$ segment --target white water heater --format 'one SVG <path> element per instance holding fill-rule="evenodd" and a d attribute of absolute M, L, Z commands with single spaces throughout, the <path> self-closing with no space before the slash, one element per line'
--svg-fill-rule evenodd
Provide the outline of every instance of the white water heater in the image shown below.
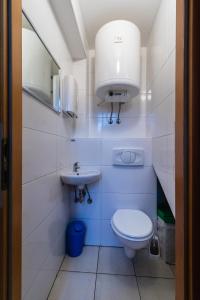
<path fill-rule="evenodd" d="M 103 100 L 110 102 L 125 102 L 138 95 L 140 88 L 140 32 L 137 26 L 129 21 L 121 20 L 116 20 L 106 24 L 97 32 L 95 43 L 95 91 L 97 96 Z"/>

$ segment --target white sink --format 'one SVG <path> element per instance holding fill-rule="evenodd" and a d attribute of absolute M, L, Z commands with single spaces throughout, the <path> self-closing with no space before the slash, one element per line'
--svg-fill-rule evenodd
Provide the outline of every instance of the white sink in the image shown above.
<path fill-rule="evenodd" d="M 101 175 L 101 172 L 98 170 L 82 170 L 80 171 L 75 172 L 71 171 L 66 171 L 61 174 L 61 179 L 64 184 L 72 185 L 76 185 L 80 186 L 81 185 L 90 184 L 95 182 L 98 181 Z"/>

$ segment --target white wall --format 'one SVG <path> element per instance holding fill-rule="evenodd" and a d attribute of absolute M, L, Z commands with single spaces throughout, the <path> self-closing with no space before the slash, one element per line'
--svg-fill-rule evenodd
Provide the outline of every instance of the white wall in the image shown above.
<path fill-rule="evenodd" d="M 90 245 L 118 246 L 120 245 L 113 233 L 110 225 L 110 221 L 113 214 L 118 208 L 129 208 L 142 209 L 154 220 L 156 216 L 156 177 L 152 165 L 152 142 L 151 135 L 152 117 L 150 109 L 152 103 L 147 99 L 146 90 L 146 48 L 141 48 L 141 64 L 142 68 L 141 77 L 141 92 L 139 96 L 133 99 L 128 103 L 122 106 L 121 119 L 121 125 L 116 124 L 116 112 L 114 115 L 114 123 L 109 126 L 108 121 L 110 114 L 110 105 L 106 104 L 98 107 L 98 103 L 102 101 L 95 96 L 94 85 L 94 50 L 90 51 L 88 60 L 81 60 L 73 64 L 73 73 L 78 81 L 79 90 L 78 105 L 78 115 L 73 136 L 75 140 L 70 142 L 70 154 L 71 168 L 74 161 L 79 161 L 82 169 L 87 169 L 96 168 L 101 170 L 102 174 L 101 181 L 89 186 L 93 202 L 90 206 L 87 203 L 87 196 L 84 204 L 74 203 L 74 191 L 71 192 L 70 210 L 72 219 L 82 219 L 87 225 L 86 243 Z M 112 148 L 117 147 L 127 147 L 142 147 L 145 151 L 145 166 L 132 168 L 112 166 Z"/>
<path fill-rule="evenodd" d="M 69 119 L 65 119 L 60 115 L 49 109 L 27 94 L 23 92 L 23 209 L 23 243 L 22 247 L 23 251 L 22 256 L 22 300 L 45 300 L 47 297 L 60 265 L 64 254 L 64 233 L 69 216 L 69 202 L 67 189 L 61 185 L 59 174 L 61 169 L 68 166 L 68 158 L 69 138 L 72 133 L 72 125 Z M 67 48 L 50 8 L 47 0 L 23 0 L 23 8 L 48 48 L 60 66 L 62 73 L 71 73 L 72 69 L 72 62 Z"/>
<path fill-rule="evenodd" d="M 116 246 L 121 246 L 113 233 L 110 224 L 111 217 L 117 209 L 122 208 L 140 209 L 146 212 L 152 219 L 156 219 L 156 177 L 152 165 L 152 145 L 151 138 L 140 138 L 136 139 L 132 138 L 111 138 L 107 139 L 83 138 L 78 138 L 74 141 L 70 142 L 70 153 L 71 161 L 79 161 L 82 169 L 100 169 L 102 174 L 101 180 L 94 184 L 88 186 L 94 203 L 87 205 L 87 195 L 85 203 L 74 203 L 74 191 L 72 190 L 71 195 L 70 208 L 71 218 L 76 219 L 81 219 L 87 224 L 86 244 L 93 245 Z M 145 163 L 144 167 L 134 167 L 112 166 L 112 149 L 115 147 L 129 147 L 144 148 L 145 152 Z"/>
<path fill-rule="evenodd" d="M 23 0 L 23 7 L 48 48 L 61 67 L 62 73 L 73 73 L 77 79 L 79 87 L 78 108 L 79 117 L 76 122 L 66 119 L 50 110 L 26 94 L 23 95 L 24 114 L 23 127 L 23 300 L 33 299 L 42 300 L 46 298 L 64 253 L 64 230 L 69 217 L 82 219 L 87 225 L 86 244 L 119 245 L 110 227 L 110 219 L 115 210 L 122 207 L 143 209 L 153 220 L 156 215 L 156 178 L 152 165 L 152 127 L 154 122 L 153 155 L 154 167 L 169 200 L 173 198 L 173 165 L 168 163 L 173 155 L 173 126 L 171 120 L 173 102 L 173 59 L 174 47 L 171 47 L 174 40 L 173 31 L 176 25 L 167 26 L 167 20 L 171 21 L 172 15 L 171 9 L 175 0 L 163 1 L 151 33 L 148 48 L 148 64 L 146 64 L 146 48 L 141 49 L 142 72 L 141 77 L 141 91 L 140 95 L 122 107 L 121 120 L 121 125 L 115 124 L 116 114 L 112 125 L 107 124 L 110 112 L 108 105 L 98 106 L 100 99 L 96 98 L 94 91 L 94 51 L 90 51 L 88 59 L 72 63 L 68 50 L 47 0 Z M 74 161 L 80 161 L 81 168 L 99 168 L 102 172 L 102 177 L 100 181 L 89 188 L 94 201 L 92 205 L 84 204 L 74 204 L 72 190 L 68 201 L 68 191 L 60 185 L 59 173 L 62 168 L 71 168 Z M 133 168 L 112 166 L 111 158 L 112 148 L 118 146 L 145 147 L 145 166 Z M 148 66 L 148 88 L 152 90 L 153 105 L 149 96 L 146 92 L 146 66 Z M 69 140 L 72 136 L 76 141 Z"/>
<path fill-rule="evenodd" d="M 175 148 L 174 144 L 175 136 L 175 55 L 176 5 L 176 0 L 162 0 L 161 4 L 151 31 L 148 46 L 147 64 L 148 84 L 147 88 L 152 94 L 152 111 L 154 118 L 153 122 L 154 126 L 153 131 L 153 165 L 165 194 L 174 215 L 175 213 L 175 180 L 174 176 L 175 172 Z"/>
<path fill-rule="evenodd" d="M 73 68 L 73 73 L 78 81 L 79 90 L 78 109 L 78 115 L 79 117 L 76 122 L 74 137 L 105 138 L 113 137 L 120 138 L 118 137 L 129 138 L 140 138 L 151 137 L 152 117 L 150 113 L 150 102 L 146 96 L 146 48 L 141 48 L 141 93 L 126 104 L 122 105 L 122 110 L 120 115 L 121 119 L 121 125 L 116 124 L 116 120 L 118 107 L 119 106 L 115 105 L 114 121 L 112 125 L 108 124 L 110 113 L 110 104 L 97 105 L 102 101 L 95 96 L 94 83 L 94 59 L 95 54 L 93 50 L 90 51 L 88 60 L 82 60 L 74 63 Z"/>

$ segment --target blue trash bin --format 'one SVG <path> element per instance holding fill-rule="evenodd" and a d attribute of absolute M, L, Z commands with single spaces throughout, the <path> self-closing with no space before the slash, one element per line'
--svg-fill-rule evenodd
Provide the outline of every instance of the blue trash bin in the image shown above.
<path fill-rule="evenodd" d="M 69 223 L 67 227 L 66 238 L 66 252 L 69 256 L 74 257 L 79 256 L 82 252 L 84 244 L 86 231 L 86 227 L 84 223 L 81 221 L 73 221 Z"/>

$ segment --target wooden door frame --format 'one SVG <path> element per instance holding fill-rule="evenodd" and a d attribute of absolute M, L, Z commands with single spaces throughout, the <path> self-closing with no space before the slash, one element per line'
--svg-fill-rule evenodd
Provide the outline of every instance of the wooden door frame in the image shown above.
<path fill-rule="evenodd" d="M 22 258 L 21 260 L 22 252 L 22 5 L 21 0 L 10 0 L 9 12 L 11 17 L 9 22 L 10 30 L 9 34 L 10 46 L 10 70 L 11 74 L 10 79 L 10 94 L 9 121 L 10 127 L 9 131 L 10 137 L 10 151 L 9 155 L 10 167 L 9 193 L 10 207 L 9 213 L 10 219 L 9 237 L 10 251 L 10 257 L 11 261 L 9 269 L 11 276 L 9 290 L 10 288 L 10 300 L 21 299 L 21 284 L 22 274 L 21 270 Z"/>
<path fill-rule="evenodd" d="M 176 5 L 176 101 L 175 108 L 176 112 L 175 125 L 175 188 L 176 210 L 176 300 L 189 300 L 187 297 L 188 292 L 187 281 L 187 255 L 186 250 L 187 230 L 187 217 L 185 213 L 187 205 L 187 152 L 186 154 L 187 126 L 186 122 L 187 114 L 187 94 L 186 75 L 187 71 L 186 68 L 187 47 L 185 42 L 186 38 L 187 16 L 186 18 L 187 3 L 183 0 L 177 0 Z"/>
<path fill-rule="evenodd" d="M 188 39 L 188 101 L 188 155 L 188 214 L 188 245 L 189 243 L 188 252 L 188 261 L 189 299 L 200 299 L 200 293 L 199 280 L 200 276 L 200 259 L 199 255 L 200 251 L 200 236 L 199 232 L 200 224 L 200 181 L 199 177 L 200 163 L 199 152 L 200 154 L 200 78 L 199 74 L 200 66 L 200 1 L 196 0 L 190 0 L 188 8 L 189 13 L 188 16 L 188 26 L 189 30 Z"/>
<path fill-rule="evenodd" d="M 0 257 L 2 275 L 0 279 L 0 284 L 2 288 L 1 295 L 1 299 L 10 300 L 21 300 L 21 257 L 22 207 L 22 70 L 22 43 L 21 39 L 22 29 L 21 21 L 22 17 L 21 0 L 1 0 L 0 6 L 1 10 L 1 16 L 0 31 L 1 35 L 0 44 L 0 48 L 1 94 L 1 110 L 0 119 L 3 126 L 3 135 L 6 145 L 6 151 L 5 156 L 7 163 L 7 172 L 3 177 L 7 183 L 5 189 L 1 194 L 3 197 L 3 206 L 1 218 L 4 220 L 1 230 L 3 241 L 3 248 L 1 244 L 1 259 Z"/>
<path fill-rule="evenodd" d="M 3 144 L 3 140 L 6 140 L 8 136 L 8 119 L 7 115 L 8 107 L 8 72 L 7 68 L 8 56 L 8 50 L 7 37 L 8 33 L 7 20 L 7 5 L 5 0 L 0 3 L 0 52 L 1 50 L 0 57 L 0 104 L 1 102 L 0 109 L 1 137 L 2 139 L 0 144 Z M 0 250 L 0 299 L 7 299 L 7 282 L 8 272 L 7 255 L 8 245 L 7 240 L 8 230 L 7 226 L 8 206 L 8 190 L 3 190 L 2 185 L 2 172 L 1 175 L 1 192 L 0 190 L 1 204 L 0 216 L 1 220 L 0 225 L 0 230 L 1 242 L 3 246 Z M 1 149 L 1 158 L 2 156 L 2 146 L 0 145 Z M 1 163 L 2 166 L 2 160 Z"/>
<path fill-rule="evenodd" d="M 176 272 L 176 299 L 195 300 L 200 298 L 199 277 L 200 279 L 200 236 L 199 232 L 200 224 L 200 218 L 199 214 L 200 210 L 200 182 L 199 178 L 200 162 L 199 154 L 200 152 L 200 94 L 200 76 L 198 75 L 200 68 L 200 0 L 177 0 L 177 18 L 176 71 L 176 177 L 176 261 L 177 265 Z"/>

